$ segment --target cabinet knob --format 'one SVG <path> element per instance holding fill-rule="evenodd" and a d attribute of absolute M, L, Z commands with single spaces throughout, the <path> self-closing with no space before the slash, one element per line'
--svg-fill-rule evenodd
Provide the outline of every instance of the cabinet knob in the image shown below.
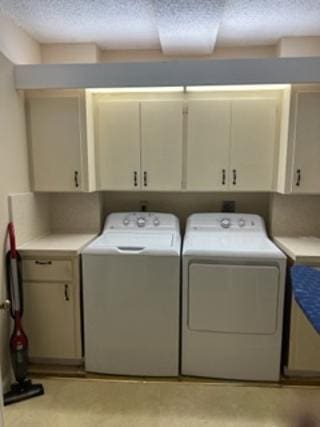
<path fill-rule="evenodd" d="M 134 171 L 134 175 L 133 173 L 134 177 L 134 186 L 137 187 L 138 185 L 138 175 L 137 171 Z"/>
<path fill-rule="evenodd" d="M 296 186 L 300 186 L 301 182 L 301 169 L 297 169 L 296 174 L 297 179 L 296 180 Z"/>
<path fill-rule="evenodd" d="M 146 188 L 148 184 L 148 180 L 147 173 L 145 170 L 143 176 L 144 174 L 144 185 Z"/>
<path fill-rule="evenodd" d="M 74 173 L 74 183 L 76 188 L 80 187 L 79 186 L 79 173 L 80 172 L 76 171 Z"/>
<path fill-rule="evenodd" d="M 11 301 L 7 299 L 5 300 L 1 303 L 0 304 L 0 310 L 4 310 L 6 311 L 10 309 L 11 305 Z"/>
<path fill-rule="evenodd" d="M 236 185 L 237 181 L 237 173 L 236 169 L 234 169 L 232 170 L 233 178 L 232 184 L 235 185 Z"/>
<path fill-rule="evenodd" d="M 226 169 L 222 169 L 222 185 L 225 185 L 226 183 Z"/>

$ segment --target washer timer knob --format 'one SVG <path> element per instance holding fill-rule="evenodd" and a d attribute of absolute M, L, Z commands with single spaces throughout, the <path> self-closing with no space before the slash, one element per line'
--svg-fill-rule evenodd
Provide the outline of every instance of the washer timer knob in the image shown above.
<path fill-rule="evenodd" d="M 244 218 L 240 218 L 239 221 L 239 225 L 240 227 L 244 227 L 246 224 L 246 223 Z"/>
<path fill-rule="evenodd" d="M 145 218 L 141 217 L 138 217 L 136 221 L 138 227 L 144 227 L 146 223 L 146 222 Z"/>
<path fill-rule="evenodd" d="M 229 228 L 231 226 L 231 222 L 229 218 L 223 218 L 220 223 L 223 228 Z"/>
<path fill-rule="evenodd" d="M 124 218 L 123 220 L 123 224 L 126 226 L 129 225 L 130 222 L 128 218 Z"/>
<path fill-rule="evenodd" d="M 154 226 L 159 226 L 160 225 L 160 221 L 159 218 L 155 217 L 153 221 Z"/>

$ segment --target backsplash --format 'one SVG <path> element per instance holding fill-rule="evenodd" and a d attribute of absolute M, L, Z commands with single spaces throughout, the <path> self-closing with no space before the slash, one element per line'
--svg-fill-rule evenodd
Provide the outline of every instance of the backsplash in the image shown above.
<path fill-rule="evenodd" d="M 26 193 L 18 193 L 9 195 L 9 209 L 11 220 L 13 220 L 15 226 L 17 245 L 21 245 L 28 241 L 32 240 L 44 235 L 49 234 L 50 230 L 49 215 L 49 194 L 39 194 L 28 192 Z"/>
<path fill-rule="evenodd" d="M 102 225 L 102 208 L 101 195 L 98 193 L 86 193 L 76 194 L 62 193 L 58 194 L 40 193 L 23 193 L 11 194 L 9 197 L 9 206 L 10 214 L 15 226 L 18 247 L 26 242 L 51 233 L 95 233 L 100 232 Z"/>
<path fill-rule="evenodd" d="M 272 236 L 316 236 L 320 237 L 320 196 L 316 195 L 285 195 L 275 194 L 271 196 L 270 211 L 270 228 Z"/>
<path fill-rule="evenodd" d="M 102 208 L 101 197 L 99 193 L 80 193 L 76 194 L 72 193 L 56 193 L 51 194 L 49 203 L 50 207 L 50 224 L 51 232 L 56 233 L 93 233 L 100 232 L 102 225 Z"/>
<path fill-rule="evenodd" d="M 264 218 L 269 232 L 274 236 L 320 236 L 320 196 L 306 195 L 288 195 L 261 193 L 214 193 L 134 192 L 122 192 L 68 193 L 33 193 L 29 192 L 9 195 L 9 204 L 13 219 L 15 223 L 18 245 L 46 234 L 53 233 L 96 233 L 101 231 L 106 216 L 111 212 L 132 211 L 139 211 L 144 203 L 148 211 L 163 212 L 169 212 L 178 216 L 183 230 L 187 218 L 190 214 L 198 212 L 222 212 L 223 201 L 235 201 L 235 211 L 241 213 L 252 213 L 260 215 Z"/>
<path fill-rule="evenodd" d="M 190 214 L 198 212 L 221 212 L 223 201 L 235 201 L 235 211 L 241 213 L 254 213 L 262 216 L 268 225 L 270 195 L 267 193 L 192 193 L 187 192 L 183 193 L 161 192 L 103 192 L 104 212 L 104 216 L 112 212 L 121 211 L 137 211 L 141 210 L 141 205 L 146 202 L 148 211 L 163 212 L 173 213 L 180 218 L 182 229 L 184 229 L 185 221 Z"/>

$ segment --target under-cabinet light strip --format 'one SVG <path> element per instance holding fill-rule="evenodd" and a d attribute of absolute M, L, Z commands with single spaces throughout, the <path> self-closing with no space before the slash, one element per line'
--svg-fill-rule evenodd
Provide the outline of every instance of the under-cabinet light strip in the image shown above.
<path fill-rule="evenodd" d="M 134 87 L 120 88 L 116 88 L 88 89 L 89 92 L 94 93 L 144 93 L 165 92 L 181 92 L 185 91 L 183 86 L 179 86 L 177 87 Z"/>
<path fill-rule="evenodd" d="M 187 86 L 186 89 L 187 92 L 195 92 L 226 91 L 245 91 L 256 90 L 254 91 L 261 90 L 279 90 L 288 88 L 291 85 L 283 84 L 261 84 L 257 85 L 225 85 L 219 86 L 221 85 L 209 86 Z"/>

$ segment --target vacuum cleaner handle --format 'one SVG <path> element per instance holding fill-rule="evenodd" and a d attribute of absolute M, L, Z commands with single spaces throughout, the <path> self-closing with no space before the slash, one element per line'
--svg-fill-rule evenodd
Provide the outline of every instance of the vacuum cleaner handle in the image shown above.
<path fill-rule="evenodd" d="M 12 222 L 11 221 L 8 225 L 8 231 L 10 246 L 10 250 L 11 258 L 17 258 L 16 242 L 15 235 L 15 231 L 14 226 Z"/>
<path fill-rule="evenodd" d="M 21 318 L 23 314 L 23 292 L 22 285 L 21 262 L 21 257 L 16 248 L 16 243 L 14 226 L 11 221 L 8 225 L 8 235 L 9 239 L 10 249 L 7 254 L 6 260 L 7 280 L 8 292 L 11 302 L 11 315 L 14 319 L 18 311 Z"/>

